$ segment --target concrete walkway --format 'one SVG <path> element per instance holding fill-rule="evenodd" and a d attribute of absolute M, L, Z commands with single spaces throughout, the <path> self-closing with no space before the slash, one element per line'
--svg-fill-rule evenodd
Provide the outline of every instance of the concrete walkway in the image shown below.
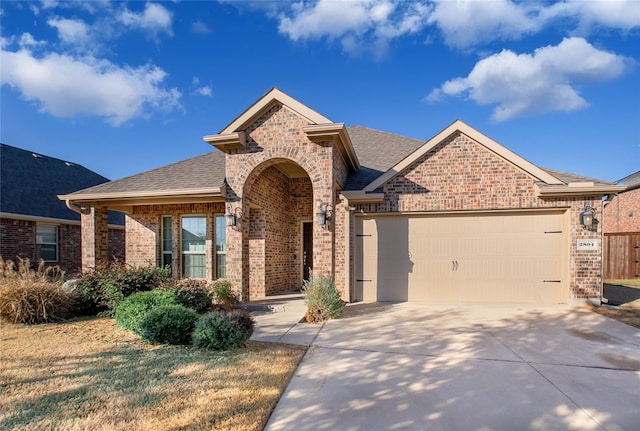
<path fill-rule="evenodd" d="M 640 331 L 587 310 L 556 306 L 541 307 L 504 305 L 438 305 L 402 303 L 398 304 L 350 305 L 344 318 L 327 322 L 320 330 L 271 416 L 265 430 L 481 430 L 485 431 L 542 430 L 639 430 L 640 426 Z M 299 333 L 312 337 L 294 323 L 286 332 L 267 330 L 265 320 L 259 320 L 259 339 L 300 340 Z"/>
<path fill-rule="evenodd" d="M 323 325 L 313 325 L 302 323 L 306 310 L 304 303 L 304 296 L 299 293 L 289 293 L 269 297 L 243 305 L 243 308 L 250 310 L 256 324 L 251 341 L 276 342 L 298 345 L 311 345 Z"/>

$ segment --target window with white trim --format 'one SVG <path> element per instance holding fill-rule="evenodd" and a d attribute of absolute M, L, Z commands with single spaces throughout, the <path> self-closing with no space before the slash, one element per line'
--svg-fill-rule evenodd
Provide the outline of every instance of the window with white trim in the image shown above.
<path fill-rule="evenodd" d="M 46 262 L 58 262 L 58 226 L 36 224 L 36 256 L 37 260 L 43 260 Z"/>
<path fill-rule="evenodd" d="M 206 216 L 183 216 L 181 220 L 181 227 L 182 277 L 197 278 L 202 279 L 206 278 Z"/>
<path fill-rule="evenodd" d="M 216 215 L 215 220 L 215 249 L 216 257 L 215 255 L 216 278 L 226 278 L 226 220 L 224 215 Z"/>
<path fill-rule="evenodd" d="M 171 269 L 172 263 L 172 249 L 173 245 L 172 236 L 172 216 L 162 216 L 162 266 Z"/>

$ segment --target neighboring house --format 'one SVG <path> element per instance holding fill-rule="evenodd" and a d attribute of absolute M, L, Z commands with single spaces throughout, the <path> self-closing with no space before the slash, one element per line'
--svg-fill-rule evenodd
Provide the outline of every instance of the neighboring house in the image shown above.
<path fill-rule="evenodd" d="M 82 216 L 84 248 L 95 252 L 85 255 L 85 267 L 107 257 L 103 236 L 107 208 L 126 212 L 127 261 L 134 264 L 152 261 L 158 265 L 171 264 L 175 275 L 208 279 L 228 278 L 245 301 L 300 287 L 310 272 L 332 276 L 345 301 L 465 301 L 565 303 L 601 296 L 601 253 L 599 228 L 583 227 L 592 206 L 601 215 L 601 197 L 623 190 L 615 184 L 539 168 L 461 121 L 457 120 L 426 142 L 362 127 L 336 123 L 278 90 L 273 88 L 220 132 L 203 138 L 219 151 L 59 197 L 91 209 Z"/>
<path fill-rule="evenodd" d="M 94 186 L 109 180 L 79 165 L 0 143 L 0 255 L 3 259 L 17 261 L 18 258 L 26 258 L 34 262 L 44 260 L 47 264 L 58 265 L 67 273 L 72 274 L 79 272 L 81 268 L 81 240 L 80 215 L 68 208 L 57 196 L 82 188 Z M 104 256 L 124 260 L 124 214 L 110 211 L 108 234 L 109 247 Z"/>
<path fill-rule="evenodd" d="M 624 186 L 624 190 L 611 196 L 610 202 L 606 203 L 604 218 L 604 231 L 605 235 L 604 250 L 604 278 L 609 279 L 627 279 L 640 278 L 640 170 L 619 180 L 617 184 Z"/>

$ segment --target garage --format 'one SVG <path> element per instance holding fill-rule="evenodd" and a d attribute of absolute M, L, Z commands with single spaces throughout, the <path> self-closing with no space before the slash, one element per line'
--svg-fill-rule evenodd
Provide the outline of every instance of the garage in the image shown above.
<path fill-rule="evenodd" d="M 363 215 L 356 217 L 355 300 L 362 301 L 488 302 L 501 303 L 566 303 L 568 299 L 567 267 L 568 245 L 568 216 L 565 211 L 486 213 L 435 215 Z"/>

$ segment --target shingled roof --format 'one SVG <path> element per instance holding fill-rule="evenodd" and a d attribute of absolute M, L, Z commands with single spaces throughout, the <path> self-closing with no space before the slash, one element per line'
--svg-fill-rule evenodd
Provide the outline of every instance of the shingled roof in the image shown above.
<path fill-rule="evenodd" d="M 81 199 L 85 196 L 108 194 L 146 193 L 153 194 L 160 192 L 165 192 L 193 190 L 199 190 L 209 188 L 223 188 L 225 180 L 225 154 L 220 151 L 212 151 L 212 152 L 121 179 L 102 184 L 73 193 L 74 198 Z"/>
<path fill-rule="evenodd" d="M 596 185 L 614 185 L 615 183 L 589 177 L 582 176 L 562 171 L 552 169 L 542 168 L 546 171 L 552 175 L 566 184 L 573 183 L 592 182 Z"/>
<path fill-rule="evenodd" d="M 75 221 L 81 220 L 79 214 L 68 209 L 64 203 L 58 199 L 57 195 L 69 193 L 79 189 L 93 186 L 110 181 L 108 179 L 80 165 L 4 144 L 0 144 L 0 211 L 5 217 L 13 215 L 39 217 Z M 117 225 L 124 225 L 124 214 L 115 212 L 109 212 L 109 223 Z"/>
<path fill-rule="evenodd" d="M 350 138 L 361 165 L 359 170 L 350 174 L 343 190 L 360 190 L 370 183 L 424 144 L 423 140 L 414 139 L 357 125 L 347 128 Z"/>
<path fill-rule="evenodd" d="M 627 190 L 630 190 L 635 189 L 640 187 L 640 171 L 631 174 L 617 181 L 618 184 L 627 186 Z"/>

